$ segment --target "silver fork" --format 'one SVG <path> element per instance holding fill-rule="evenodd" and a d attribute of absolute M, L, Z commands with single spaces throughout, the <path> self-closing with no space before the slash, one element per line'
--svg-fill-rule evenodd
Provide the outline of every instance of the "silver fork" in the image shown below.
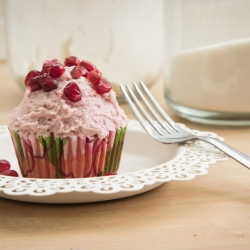
<path fill-rule="evenodd" d="M 175 143 L 183 143 L 192 140 L 200 140 L 205 141 L 211 144 L 249 169 L 250 169 L 250 157 L 237 150 L 223 142 L 215 138 L 210 137 L 206 136 L 200 136 L 194 135 L 184 130 L 173 121 L 165 112 L 159 105 L 143 82 L 140 82 L 141 90 L 136 83 L 132 83 L 137 93 L 144 104 L 148 111 L 142 106 L 132 89 L 127 85 L 124 86 L 120 85 L 120 88 L 127 102 L 135 116 L 139 122 L 146 132 L 150 134 L 153 138 L 162 143 L 170 144 Z M 147 97 L 145 99 L 144 93 Z M 154 121 L 151 117 L 154 117 Z M 141 88 L 143 91 L 142 93 Z"/>

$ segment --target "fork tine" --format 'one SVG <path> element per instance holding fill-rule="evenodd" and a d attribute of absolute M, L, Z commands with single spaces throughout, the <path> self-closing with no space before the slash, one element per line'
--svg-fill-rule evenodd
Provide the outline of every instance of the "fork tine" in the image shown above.
<path fill-rule="evenodd" d="M 163 122 L 158 115 L 153 109 L 142 93 L 138 86 L 133 81 L 133 85 L 138 94 L 145 105 L 149 111 L 152 115 L 163 128 L 169 133 L 171 133 L 171 132 L 165 123 L 163 123 Z"/>
<path fill-rule="evenodd" d="M 131 88 L 127 85 L 125 85 L 130 95 L 134 101 L 138 108 L 144 116 L 146 119 L 157 132 L 161 135 L 163 135 L 163 134 L 157 125 L 151 118 L 142 106 L 138 100 L 136 96 L 133 92 Z"/>
<path fill-rule="evenodd" d="M 122 92 L 126 100 L 132 111 L 143 128 L 151 135 L 152 135 L 152 132 L 150 128 L 149 129 L 150 125 L 147 124 L 133 103 L 124 87 L 125 86 L 119 85 Z"/>
<path fill-rule="evenodd" d="M 161 115 L 170 126 L 177 132 L 179 131 L 178 127 L 177 127 L 175 122 L 170 118 L 160 106 L 155 99 L 151 94 L 147 87 L 146 86 L 141 80 L 140 83 L 140 84 L 145 93 L 156 109 Z"/>

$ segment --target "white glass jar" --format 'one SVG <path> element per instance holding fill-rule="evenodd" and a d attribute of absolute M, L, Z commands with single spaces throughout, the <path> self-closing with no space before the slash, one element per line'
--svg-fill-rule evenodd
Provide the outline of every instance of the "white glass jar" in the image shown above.
<path fill-rule="evenodd" d="M 227 125 L 250 125 L 250 14 L 250 1 L 246 0 L 165 0 L 165 40 L 166 44 L 165 77 L 165 97 L 170 107 L 180 115 L 190 120 L 203 123 Z"/>
<path fill-rule="evenodd" d="M 162 73 L 163 53 L 163 0 L 90 0 L 92 1 L 84 0 L 25 0 L 20 1 L 12 0 L 6 1 L 7 38 L 9 61 L 14 75 L 18 82 L 22 87 L 25 75 L 32 69 L 40 69 L 44 60 L 49 59 L 57 58 L 62 62 L 66 56 L 74 55 L 82 59 L 90 61 L 94 64 L 102 71 L 105 78 L 110 81 L 118 95 L 118 101 L 122 98 L 118 85 L 121 84 L 129 84 L 133 82 L 142 80 L 148 85 L 153 84 Z"/>

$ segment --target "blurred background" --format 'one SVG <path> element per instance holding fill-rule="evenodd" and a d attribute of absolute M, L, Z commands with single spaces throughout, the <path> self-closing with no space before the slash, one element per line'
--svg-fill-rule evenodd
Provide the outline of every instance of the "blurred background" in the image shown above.
<path fill-rule="evenodd" d="M 73 0 L 69 1 L 61 0 L 23 0 L 19 1 L 13 0 L 1 0 L 1 57 L 3 61 L 8 54 L 8 62 L 17 83 L 24 89 L 23 79 L 30 70 L 41 68 L 43 61 L 56 58 L 63 62 L 65 57 L 74 55 L 83 60 L 91 61 L 103 72 L 103 76 L 111 83 L 118 96 L 118 101 L 122 99 L 118 85 L 129 83 L 142 79 L 148 86 L 157 81 L 162 74 L 163 60 L 163 17 L 164 13 L 163 0 L 93 0 Z"/>
<path fill-rule="evenodd" d="M 0 61 L 2 61 L 6 60 L 7 53 L 6 52 L 6 45 L 5 28 L 5 20 L 4 18 L 5 0 L 0 0 Z"/>

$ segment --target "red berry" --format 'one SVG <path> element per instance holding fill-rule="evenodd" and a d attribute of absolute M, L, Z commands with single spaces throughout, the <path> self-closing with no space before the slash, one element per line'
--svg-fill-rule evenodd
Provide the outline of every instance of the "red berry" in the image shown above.
<path fill-rule="evenodd" d="M 92 70 L 96 69 L 96 66 L 94 65 L 90 62 L 83 60 L 80 62 L 80 66 L 81 66 L 85 67 L 88 71 L 92 71 Z"/>
<path fill-rule="evenodd" d="M 48 73 L 48 69 L 52 66 L 53 63 L 49 60 L 46 60 L 43 62 L 42 71 L 40 72 L 44 73 Z"/>
<path fill-rule="evenodd" d="M 2 172 L 1 171 L 0 175 L 10 176 L 14 177 L 18 177 L 18 173 L 14 170 L 6 170 Z"/>
<path fill-rule="evenodd" d="M 60 63 L 61 62 L 57 59 L 56 59 L 49 60 L 52 62 L 52 64 L 56 63 Z"/>
<path fill-rule="evenodd" d="M 92 83 L 95 85 L 96 85 L 100 82 L 102 75 L 102 74 L 99 70 L 95 69 L 93 70 L 87 74 L 87 79 Z"/>
<path fill-rule="evenodd" d="M 80 63 L 80 61 L 77 57 L 73 56 L 69 56 L 71 57 L 67 57 L 64 62 L 65 67 L 66 66 L 70 66 L 68 67 L 73 66 L 78 66 Z"/>
<path fill-rule="evenodd" d="M 75 66 L 71 72 L 72 78 L 77 79 L 81 77 L 82 76 L 86 76 L 88 73 L 87 69 L 81 66 L 76 66 L 76 68 Z"/>
<path fill-rule="evenodd" d="M 75 82 L 70 82 L 64 89 L 64 93 L 69 100 L 73 102 L 76 102 L 80 100 L 81 98 L 81 92 L 78 86 Z"/>
<path fill-rule="evenodd" d="M 98 94 L 102 94 L 110 92 L 112 88 L 110 83 L 106 80 L 105 79 L 101 79 L 98 85 L 94 85 L 96 86 L 94 87 L 96 91 Z"/>
<path fill-rule="evenodd" d="M 43 62 L 42 71 L 40 72 L 44 73 L 48 73 L 49 68 L 55 63 L 60 63 L 58 59 L 53 59 L 51 60 L 46 60 Z"/>
<path fill-rule="evenodd" d="M 41 86 L 44 92 L 47 92 L 52 91 L 52 90 L 57 88 L 57 84 L 56 80 L 53 79 L 49 74 L 45 73 L 44 74 L 40 76 L 39 83 Z"/>
<path fill-rule="evenodd" d="M 40 84 L 40 76 L 36 76 L 36 77 L 31 78 L 29 84 L 27 86 L 28 89 L 32 92 L 42 89 L 41 85 Z"/>
<path fill-rule="evenodd" d="M 6 170 L 9 170 L 11 166 L 9 162 L 6 160 L 2 159 L 1 161 L 0 159 L 0 173 Z"/>
<path fill-rule="evenodd" d="M 48 70 L 50 75 L 55 78 L 56 78 L 62 75 L 65 71 L 65 69 L 63 65 L 59 63 L 54 63 Z"/>
<path fill-rule="evenodd" d="M 24 83 L 25 81 L 25 85 L 28 86 L 29 83 L 31 78 L 41 75 L 41 72 L 37 70 L 33 70 L 29 72 L 26 77 Z"/>

